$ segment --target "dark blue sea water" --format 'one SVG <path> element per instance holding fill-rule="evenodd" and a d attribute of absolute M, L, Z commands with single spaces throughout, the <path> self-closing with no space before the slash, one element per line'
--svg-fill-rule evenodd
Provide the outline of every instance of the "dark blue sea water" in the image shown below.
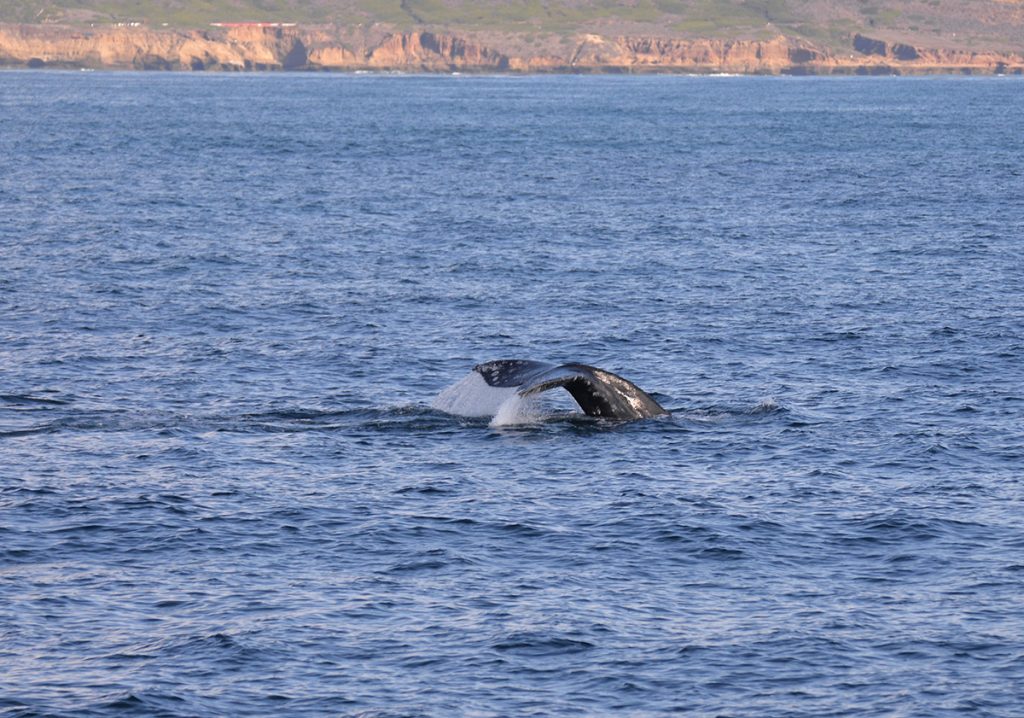
<path fill-rule="evenodd" d="M 265 76 L 0 72 L 0 716 L 520 716 L 685 714 L 703 716 L 1019 716 L 1024 714 L 1024 87 L 1020 79 Z M 479 362 L 501 358 L 588 362 L 629 377 L 673 411 L 672 417 L 625 424 L 556 415 L 509 427 L 432 410 L 432 398 Z"/>

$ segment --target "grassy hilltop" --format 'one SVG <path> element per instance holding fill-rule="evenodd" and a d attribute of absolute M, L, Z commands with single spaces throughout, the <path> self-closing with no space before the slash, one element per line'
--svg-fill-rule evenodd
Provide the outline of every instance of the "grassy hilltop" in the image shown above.
<path fill-rule="evenodd" d="M 594 32 L 605 35 L 634 35 L 763 40 L 780 35 L 809 40 L 826 47 L 847 47 L 854 32 L 894 41 L 939 48 L 1020 50 L 1024 45 L 1024 0 L 512 0 L 1 0 L 0 22 L 17 23 L 106 24 L 133 21 L 159 27 L 198 28 L 213 22 L 267 21 L 306 24 L 362 25 L 383 24 L 402 30 L 419 27 L 448 30 L 525 34 Z"/>

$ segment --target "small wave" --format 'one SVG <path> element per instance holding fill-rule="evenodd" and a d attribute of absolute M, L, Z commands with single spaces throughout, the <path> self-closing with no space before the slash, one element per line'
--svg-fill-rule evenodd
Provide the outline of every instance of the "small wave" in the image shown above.
<path fill-rule="evenodd" d="M 178 695 L 153 691 L 132 690 L 119 693 L 108 694 L 93 705 L 78 706 L 74 712 L 70 712 L 66 715 L 104 716 L 118 714 L 165 716 L 176 716 L 182 714 L 182 706 L 187 703 L 187 699 Z"/>
<path fill-rule="evenodd" d="M 159 657 L 183 657 L 191 660 L 203 656 L 230 661 L 244 658 L 251 655 L 259 655 L 262 651 L 239 638 L 222 632 L 216 632 L 206 635 L 167 638 L 131 647 L 103 656 L 106 660 L 115 662 L 123 660 L 151 659 Z"/>
<path fill-rule="evenodd" d="M 902 510 L 892 512 L 874 513 L 849 521 L 852 532 L 841 536 L 840 540 L 850 543 L 868 543 L 884 545 L 905 545 L 909 542 L 925 542 L 942 539 L 948 536 L 969 537 L 979 540 L 978 532 L 982 530 L 982 526 L 975 523 L 940 517 L 916 516 Z"/>
<path fill-rule="evenodd" d="M 69 400 L 41 397 L 28 394 L 0 394 L 0 400 L 10 404 L 23 405 L 66 405 L 71 403 Z"/>
<path fill-rule="evenodd" d="M 29 705 L 16 699 L 0 696 L 0 714 L 4 715 L 31 716 L 33 712 L 23 712 L 29 710 Z"/>
<path fill-rule="evenodd" d="M 858 340 L 864 338 L 865 334 L 864 330 L 852 329 L 848 330 L 841 330 L 826 332 L 816 336 L 810 337 L 809 341 L 829 343 L 853 340 Z"/>
<path fill-rule="evenodd" d="M 132 693 L 125 693 L 107 701 L 102 707 L 107 709 L 120 711 L 125 710 L 135 712 L 143 709 L 147 706 L 146 701 Z"/>
<path fill-rule="evenodd" d="M 432 571 L 444 568 L 449 565 L 449 562 L 441 560 L 433 560 L 411 561 L 397 564 L 387 569 L 387 573 L 397 574 L 409 573 L 413 573 L 425 571 Z"/>
<path fill-rule="evenodd" d="M 735 549 L 711 546 L 700 550 L 696 553 L 697 558 L 719 561 L 730 561 L 739 560 L 745 557 L 745 553 L 740 549 Z"/>
<path fill-rule="evenodd" d="M 541 657 L 574 654 L 584 652 L 595 648 L 595 644 L 588 641 L 560 636 L 554 636 L 528 632 L 516 632 L 501 640 L 494 643 L 492 647 L 498 651 L 533 657 Z"/>
<path fill-rule="evenodd" d="M 738 418 L 771 416 L 790 413 L 790 409 L 780 403 L 773 397 L 766 397 L 752 405 L 743 406 L 717 405 L 688 409 L 682 408 L 674 410 L 672 415 L 699 423 L 713 424 Z"/>
<path fill-rule="evenodd" d="M 545 535 L 545 531 L 530 525 L 518 522 L 511 522 L 498 525 L 499 530 L 506 532 L 533 537 Z"/>
<path fill-rule="evenodd" d="M 0 438 L 15 438 L 19 437 L 45 433 L 49 433 L 55 430 L 52 425 L 44 425 L 15 429 L 0 429 Z"/>
<path fill-rule="evenodd" d="M 403 495 L 408 494 L 431 495 L 441 495 L 450 494 L 456 491 L 452 488 L 439 486 L 432 484 L 423 484 L 425 485 L 404 486 L 394 491 L 395 494 Z"/>
<path fill-rule="evenodd" d="M 340 410 L 319 410 L 297 409 L 282 409 L 262 412 L 242 414 L 242 419 L 265 420 L 274 420 L 319 421 L 333 417 L 343 417 L 349 415 L 352 411 Z"/>
<path fill-rule="evenodd" d="M 766 397 L 761 400 L 752 408 L 747 411 L 747 413 L 752 415 L 765 414 L 771 414 L 786 411 L 784 407 L 780 405 L 774 397 Z"/>

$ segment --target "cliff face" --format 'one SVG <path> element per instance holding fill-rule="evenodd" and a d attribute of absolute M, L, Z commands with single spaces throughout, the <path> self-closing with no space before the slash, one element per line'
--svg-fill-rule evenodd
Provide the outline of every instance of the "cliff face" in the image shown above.
<path fill-rule="evenodd" d="M 919 48 L 903 43 L 891 43 L 857 34 L 853 37 L 852 44 L 854 49 L 864 57 L 880 65 L 912 72 L 916 70 L 926 70 L 956 72 L 1003 73 L 1022 74 L 1022 55 L 1013 53 L 973 52 L 964 50 Z"/>
<path fill-rule="evenodd" d="M 308 65 L 308 57 L 301 36 L 281 28 L 242 27 L 217 35 L 202 31 L 158 31 L 141 28 L 116 27 L 97 31 L 48 26 L 0 26 L 0 64 L 13 65 L 131 69 L 195 70 L 214 69 L 238 70 L 275 69 L 298 69 Z"/>
<path fill-rule="evenodd" d="M 547 51 L 525 52 L 508 38 L 489 37 L 487 43 L 477 38 L 430 31 L 355 33 L 336 28 L 294 28 L 246 26 L 206 31 L 179 31 L 138 28 L 80 29 L 56 26 L 0 25 L 0 65 L 38 67 L 73 67 L 182 70 L 390 70 L 432 72 L 470 71 L 485 72 L 665 72 L 793 74 L 917 74 L 933 72 L 987 73 L 1024 73 L 1024 56 L 1016 53 L 978 52 L 921 48 L 854 35 L 848 53 L 836 54 L 807 43 L 780 36 L 769 41 L 685 40 L 660 37 L 608 37 L 587 33 Z"/>
<path fill-rule="evenodd" d="M 635 69 L 639 70 L 674 69 L 708 72 L 749 73 L 765 73 L 774 74 L 793 71 L 797 66 L 816 61 L 820 63 L 826 59 L 824 53 L 809 46 L 800 44 L 781 36 L 769 41 L 742 41 L 703 40 L 689 41 L 660 38 L 628 38 L 606 39 L 596 36 L 586 36 L 577 49 L 571 64 L 575 67 L 590 68 L 594 67 Z"/>
<path fill-rule="evenodd" d="M 508 70 L 509 59 L 503 54 L 461 37 L 424 32 L 393 34 L 377 46 L 363 52 L 366 66 L 380 69 L 413 68 L 428 71 L 448 71 L 454 69 L 485 69 L 495 71 Z"/>

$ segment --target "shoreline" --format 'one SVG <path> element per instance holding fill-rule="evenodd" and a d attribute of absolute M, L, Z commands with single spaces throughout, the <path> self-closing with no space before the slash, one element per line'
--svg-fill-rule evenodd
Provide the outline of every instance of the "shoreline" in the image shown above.
<path fill-rule="evenodd" d="M 646 75 L 655 74 L 706 75 L 868 76 L 939 75 L 1024 75 L 1024 52 L 921 48 L 858 35 L 850 36 L 848 48 L 839 51 L 781 35 L 769 40 L 684 39 L 669 37 L 610 37 L 588 34 L 554 38 L 530 51 L 520 36 L 419 30 L 400 32 L 381 27 L 365 28 L 307 26 L 285 27 L 251 26 L 190 30 L 111 27 L 95 28 L 49 25 L 0 25 L 0 67 L 34 69 L 215 72 L 398 72 L 412 74 L 491 74 L 495 75 L 568 74 Z"/>
<path fill-rule="evenodd" d="M 26 66 L 0 63 L 0 73 L 19 74 L 95 73 L 108 74 L 215 76 L 301 76 L 418 77 L 517 78 L 568 77 L 663 77 L 723 79 L 735 78 L 818 79 L 911 79 L 946 78 L 951 79 L 1024 78 L 1024 72 L 1018 71 L 1003 73 L 940 69 L 911 72 L 856 72 L 850 71 L 790 73 L 748 72 L 750 73 L 676 70 L 641 70 L 630 72 L 614 69 L 607 71 L 596 69 L 579 70 L 561 69 L 526 71 L 458 70 L 451 71 L 402 69 L 317 69 L 303 68 L 286 70 L 260 69 L 235 71 L 217 70 L 197 72 L 186 69 L 149 70 L 126 67 L 91 67 L 55 64 L 31 68 Z"/>

